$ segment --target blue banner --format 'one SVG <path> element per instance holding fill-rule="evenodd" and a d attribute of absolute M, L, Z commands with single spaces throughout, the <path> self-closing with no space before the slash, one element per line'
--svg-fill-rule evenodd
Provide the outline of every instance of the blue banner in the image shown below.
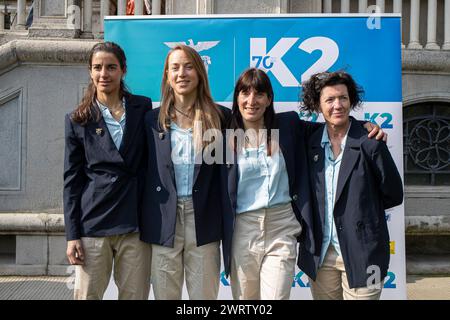
<path fill-rule="evenodd" d="M 105 40 L 114 41 L 124 48 L 128 61 L 128 69 L 126 81 L 132 92 L 149 96 L 159 102 L 161 81 L 164 59 L 171 45 L 181 42 L 195 47 L 204 60 L 207 67 L 213 96 L 216 101 L 225 102 L 231 101 L 234 84 L 240 73 L 251 65 L 266 70 L 272 80 L 277 102 L 298 102 L 300 91 L 299 85 L 313 73 L 320 71 L 344 69 L 352 74 L 357 82 L 365 89 L 364 102 L 401 102 L 401 58 L 400 17 L 335 16 L 316 17 L 280 17 L 217 18 L 213 16 L 206 18 L 188 18 L 169 16 L 165 18 L 119 19 L 105 19 Z"/>

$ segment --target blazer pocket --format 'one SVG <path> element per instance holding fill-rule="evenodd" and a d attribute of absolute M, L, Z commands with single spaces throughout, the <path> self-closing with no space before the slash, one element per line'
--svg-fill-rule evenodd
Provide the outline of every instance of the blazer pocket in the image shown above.
<path fill-rule="evenodd" d="M 119 177 L 116 175 L 108 175 L 106 176 L 105 176 L 100 179 L 95 179 L 94 182 L 94 193 L 103 193 L 110 192 L 114 187 L 116 185 L 122 181 L 119 181 Z"/>
<path fill-rule="evenodd" d="M 363 226 L 365 226 L 362 231 L 364 239 L 368 242 L 376 241 L 380 239 L 380 229 L 378 225 L 374 225 L 373 223 L 368 223 Z"/>

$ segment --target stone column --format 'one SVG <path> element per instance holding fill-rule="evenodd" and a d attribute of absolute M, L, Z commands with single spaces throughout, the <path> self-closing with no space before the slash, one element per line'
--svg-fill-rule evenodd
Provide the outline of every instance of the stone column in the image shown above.
<path fill-rule="evenodd" d="M 433 50 L 439 50 L 440 48 L 438 44 L 437 46 L 436 39 L 437 16 L 437 0 L 428 0 L 428 9 L 427 30 L 427 43 L 425 47 L 426 49 Z"/>
<path fill-rule="evenodd" d="M 408 45 L 408 49 L 422 49 L 422 46 L 419 41 L 419 33 L 420 11 L 420 0 L 411 0 L 411 5 L 410 26 L 410 41 Z"/>
<path fill-rule="evenodd" d="M 152 15 L 160 15 L 161 13 L 161 1 L 159 0 L 152 0 Z"/>
<path fill-rule="evenodd" d="M 135 15 L 143 15 L 143 9 L 144 7 L 143 0 L 134 0 L 135 6 L 134 16 Z"/>
<path fill-rule="evenodd" d="M 101 0 L 100 5 L 100 30 L 102 34 L 104 31 L 104 17 L 108 15 L 109 15 L 110 9 L 110 0 Z"/>
<path fill-rule="evenodd" d="M 443 50 L 450 50 L 450 0 L 445 0 L 444 17 L 445 20 L 444 25 L 444 43 L 442 47 Z"/>
<path fill-rule="evenodd" d="M 81 37 L 84 38 L 93 38 L 92 31 L 92 0 L 84 0 L 83 5 L 83 33 Z"/>
<path fill-rule="evenodd" d="M 379 7 L 380 11 L 378 12 L 383 13 L 385 12 L 385 1 L 383 0 L 376 0 L 376 6 Z"/>
<path fill-rule="evenodd" d="M 341 0 L 341 13 L 350 13 L 350 0 Z"/>
<path fill-rule="evenodd" d="M 214 12 L 214 0 L 197 0 L 196 3 L 196 14 L 213 14 Z"/>
<path fill-rule="evenodd" d="M 324 0 L 323 8 L 323 12 L 326 13 L 332 13 L 332 0 Z"/>
<path fill-rule="evenodd" d="M 128 1 L 124 0 L 118 0 L 117 4 L 118 6 L 117 11 L 119 16 L 120 15 L 126 15 L 126 2 Z"/>
<path fill-rule="evenodd" d="M 26 0 L 17 0 L 17 23 L 15 29 L 18 30 L 25 30 L 26 18 Z"/>
<path fill-rule="evenodd" d="M 0 11 L 0 31 L 3 31 L 4 29 L 5 21 L 4 16 L 5 16 L 3 12 L 4 11 Z"/>
<path fill-rule="evenodd" d="M 393 5 L 393 11 L 394 13 L 398 13 L 402 14 L 402 0 L 394 0 Z M 402 41 L 401 47 L 404 48 L 405 48 L 405 46 Z M 401 33 L 402 35 L 404 34 L 402 33 Z"/>
<path fill-rule="evenodd" d="M 282 14 L 289 13 L 289 1 L 287 0 L 279 0 L 278 13 Z"/>
<path fill-rule="evenodd" d="M 361 13 L 367 13 L 367 7 L 368 9 L 367 0 L 359 0 L 358 3 L 358 12 Z"/>
<path fill-rule="evenodd" d="M 393 3 L 393 11 L 394 13 L 398 13 L 402 14 L 402 0 L 394 0 Z"/>

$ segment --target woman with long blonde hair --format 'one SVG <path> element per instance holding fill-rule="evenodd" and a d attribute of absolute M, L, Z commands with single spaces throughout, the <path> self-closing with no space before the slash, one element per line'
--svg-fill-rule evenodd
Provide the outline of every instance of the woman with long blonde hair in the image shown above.
<path fill-rule="evenodd" d="M 221 130 L 224 126 L 225 119 L 229 112 L 226 108 L 220 107 L 214 103 L 211 95 L 206 71 L 201 58 L 194 49 L 184 45 L 177 45 L 169 51 L 165 61 L 161 89 L 161 106 L 147 114 L 145 122 L 148 151 L 148 160 L 141 226 L 141 240 L 152 244 L 153 253 L 152 268 L 152 282 L 156 299 L 181 299 L 183 282 L 185 275 L 188 294 L 191 299 L 216 299 L 218 294 L 220 273 L 220 258 L 219 243 L 222 233 L 222 212 L 220 206 L 220 163 L 206 163 L 202 158 L 203 151 L 210 144 L 202 138 L 208 130 Z"/>

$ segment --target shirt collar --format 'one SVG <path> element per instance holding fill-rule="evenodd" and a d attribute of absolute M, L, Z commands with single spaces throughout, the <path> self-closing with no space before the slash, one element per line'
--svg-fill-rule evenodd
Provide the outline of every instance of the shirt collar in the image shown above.
<path fill-rule="evenodd" d="M 328 145 L 330 144 L 330 142 L 326 125 L 324 125 L 322 137 L 321 142 L 321 147 L 324 148 Z M 346 133 L 344 137 L 341 142 L 341 150 L 344 150 L 346 142 L 347 137 L 351 126 L 351 121 L 350 119 L 350 123 Z"/>
<path fill-rule="evenodd" d="M 192 128 L 184 129 L 178 126 L 175 121 L 171 121 L 170 125 L 170 129 L 183 132 L 187 132 L 192 133 L 193 131 L 193 129 Z"/>
<path fill-rule="evenodd" d="M 108 110 L 107 106 L 106 106 L 101 103 L 100 103 L 98 99 L 96 99 L 96 102 L 102 113 L 103 112 L 106 111 L 107 108 Z M 122 105 L 125 111 L 126 105 L 126 101 L 124 96 L 122 99 Z"/>

